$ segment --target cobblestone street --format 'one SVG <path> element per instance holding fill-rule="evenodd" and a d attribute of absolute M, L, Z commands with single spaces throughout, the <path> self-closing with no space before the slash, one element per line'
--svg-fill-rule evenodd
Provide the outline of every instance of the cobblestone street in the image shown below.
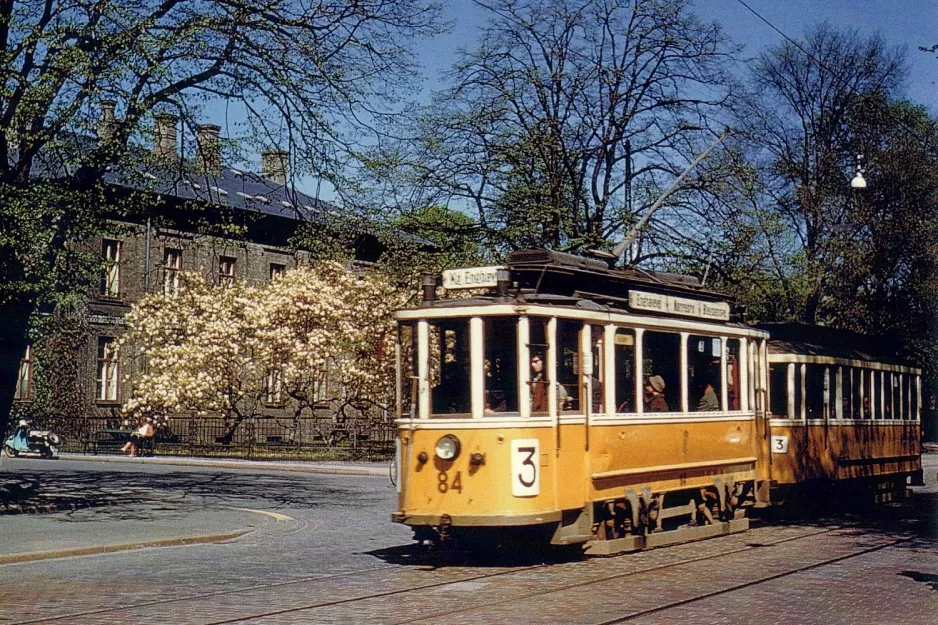
<path fill-rule="evenodd" d="M 913 506 L 885 509 L 873 519 L 863 515 L 791 516 L 770 522 L 756 522 L 750 532 L 630 555 L 585 559 L 566 553 L 524 559 L 426 551 L 411 544 L 409 530 L 388 521 L 395 491 L 386 478 L 363 475 L 331 475 L 197 467 L 61 462 L 16 465 L 59 488 L 82 483 L 108 484 L 113 491 L 135 495 L 128 502 L 53 514 L 0 516 L 7 553 L 12 541 L 29 546 L 21 552 L 86 545 L 123 545 L 121 549 L 86 555 L 11 563 L 0 566 L 0 623 L 159 623 L 188 624 L 231 623 L 511 623 L 679 623 L 928 623 L 938 615 L 938 546 L 934 536 L 935 485 L 921 490 Z M 133 543 L 175 538 L 180 540 L 162 547 L 133 548 Z M 938 455 L 926 456 L 926 477 L 934 483 Z"/>

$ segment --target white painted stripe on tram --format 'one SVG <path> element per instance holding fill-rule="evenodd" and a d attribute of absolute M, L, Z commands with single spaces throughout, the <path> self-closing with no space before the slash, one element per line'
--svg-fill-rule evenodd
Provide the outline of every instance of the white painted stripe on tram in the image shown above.
<path fill-rule="evenodd" d="M 553 423 L 549 417 L 518 418 L 488 418 L 476 419 L 462 418 L 400 419 L 395 421 L 396 425 L 402 429 L 505 429 L 548 428 L 553 427 Z M 681 413 L 657 413 L 654 417 L 635 414 L 621 414 L 613 416 L 599 415 L 592 415 L 591 425 L 595 427 L 635 425 L 687 423 L 750 421 L 755 419 L 755 413 L 727 412 L 718 412 L 697 415 Z M 558 419 L 561 425 L 585 425 L 585 417 L 580 415 L 562 416 Z"/>
<path fill-rule="evenodd" d="M 442 308 L 424 308 L 399 311 L 394 315 L 397 320 L 425 320 L 451 318 L 469 318 L 475 316 L 521 316 L 569 319 L 600 323 L 613 323 L 624 327 L 641 328 L 670 331 L 687 331 L 712 337 L 728 336 L 734 338 L 742 336 L 769 339 L 768 332 L 754 328 L 728 324 L 697 322 L 671 317 L 653 317 L 636 315 L 618 311 L 605 312 L 555 306 L 497 304 L 474 306 L 457 306 Z"/>
<path fill-rule="evenodd" d="M 866 361 L 825 356 L 785 353 L 780 354 L 776 353 L 768 356 L 769 363 L 776 364 L 795 363 L 818 364 L 848 366 L 859 368 L 906 373 L 920 375 L 921 369 L 905 366 L 888 364 L 871 361 Z"/>
<path fill-rule="evenodd" d="M 770 420 L 770 425 L 774 427 L 822 426 L 826 425 L 833 426 L 863 426 L 886 425 L 890 426 L 901 425 L 914 425 L 919 423 L 918 420 L 910 419 L 904 420 L 862 419 L 830 419 L 828 422 L 823 419 L 811 419 L 806 421 L 794 419 L 780 419 L 774 418 Z"/>

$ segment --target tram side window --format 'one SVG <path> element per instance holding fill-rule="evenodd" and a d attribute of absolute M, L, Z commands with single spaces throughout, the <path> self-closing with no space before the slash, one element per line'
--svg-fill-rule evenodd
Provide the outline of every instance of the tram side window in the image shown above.
<path fill-rule="evenodd" d="M 721 367 L 722 342 L 720 338 L 708 337 L 691 335 L 688 339 L 687 348 L 689 407 L 690 411 L 716 411 L 721 409 L 722 380 Z"/>
<path fill-rule="evenodd" d="M 804 365 L 800 364 L 795 364 L 795 377 L 794 402 L 795 402 L 793 414 L 794 414 L 794 418 L 799 420 L 803 418 L 802 408 L 804 393 L 802 372 Z"/>
<path fill-rule="evenodd" d="M 895 412 L 893 404 L 893 401 L 895 397 L 895 375 L 891 372 L 882 372 L 884 379 L 883 388 L 884 386 L 884 409 L 883 418 L 888 420 L 893 418 Z"/>
<path fill-rule="evenodd" d="M 861 385 L 862 369 L 856 368 L 851 368 L 851 379 L 850 384 L 852 416 L 853 419 L 861 419 Z"/>
<path fill-rule="evenodd" d="M 788 363 L 770 363 L 769 370 L 770 398 L 770 411 L 772 416 L 776 418 L 788 418 Z"/>
<path fill-rule="evenodd" d="M 873 402 L 871 396 L 873 389 L 873 371 L 864 368 L 861 372 L 862 395 L 861 410 L 863 419 L 873 419 Z"/>
<path fill-rule="evenodd" d="M 841 393 L 842 419 L 851 419 L 855 418 L 853 414 L 854 406 L 854 399 L 852 391 L 853 386 L 852 383 L 853 367 L 845 366 L 841 368 L 841 384 L 840 382 Z"/>
<path fill-rule="evenodd" d="M 429 373 L 432 411 L 435 415 L 456 415 L 467 416 L 470 412 L 470 340 L 468 319 L 442 320 L 437 323 L 431 323 L 429 329 Z"/>
<path fill-rule="evenodd" d="M 910 381 L 910 417 L 913 421 L 918 419 L 918 376 L 914 375 L 909 377 Z"/>
<path fill-rule="evenodd" d="M 529 323 L 529 332 L 530 380 L 531 411 L 532 415 L 548 415 L 548 386 L 552 381 L 547 366 L 549 354 L 547 340 L 547 320 L 532 318 Z"/>
<path fill-rule="evenodd" d="M 726 360 L 727 392 L 728 410 L 741 410 L 741 394 L 746 391 L 740 388 L 740 368 L 745 364 L 740 358 L 740 339 L 728 339 L 726 347 Z"/>
<path fill-rule="evenodd" d="M 874 419 L 883 419 L 882 408 L 883 387 L 882 380 L 882 374 L 878 371 L 870 371 L 872 394 L 871 392 L 872 409 L 872 415 Z"/>
<path fill-rule="evenodd" d="M 826 367 L 815 364 L 807 364 L 805 381 L 806 419 L 820 419 L 824 418 L 824 407 L 825 373 Z"/>
<path fill-rule="evenodd" d="M 604 326 L 592 325 L 590 338 L 591 342 L 592 364 L 593 362 L 592 373 L 590 383 L 591 400 L 590 404 L 592 413 L 600 413 L 604 412 L 604 375 L 605 375 L 603 342 L 604 338 Z M 585 395 L 581 399 L 581 406 L 586 400 Z M 582 391 L 585 394 L 586 388 L 584 384 Z"/>
<path fill-rule="evenodd" d="M 902 419 L 913 419 L 911 396 L 911 377 L 908 373 L 901 376 L 902 380 L 902 390 L 903 406 Z"/>
<path fill-rule="evenodd" d="M 558 407 L 561 412 L 580 412 L 580 353 L 579 346 L 582 324 L 574 321 L 559 320 L 557 332 L 558 352 Z"/>
<path fill-rule="evenodd" d="M 635 332 L 630 329 L 617 329 L 615 336 L 615 385 L 617 412 L 622 413 L 633 413 L 637 411 L 635 397 Z"/>
<path fill-rule="evenodd" d="M 484 378 L 484 395 L 485 401 L 484 414 L 518 412 L 517 317 L 497 318 L 485 318 L 483 332 L 485 351 L 483 368 Z"/>
<path fill-rule="evenodd" d="M 401 391 L 401 405 L 398 410 L 401 418 L 417 418 L 417 402 L 419 389 L 418 384 L 416 355 L 417 357 L 417 346 L 416 339 L 417 335 L 412 324 L 401 324 L 399 327 L 398 338 L 400 349 L 400 374 L 399 387 Z"/>
<path fill-rule="evenodd" d="M 646 332 L 643 338 L 643 386 L 645 390 L 644 407 L 645 412 L 681 411 L 680 356 L 680 335 L 672 333 Z"/>

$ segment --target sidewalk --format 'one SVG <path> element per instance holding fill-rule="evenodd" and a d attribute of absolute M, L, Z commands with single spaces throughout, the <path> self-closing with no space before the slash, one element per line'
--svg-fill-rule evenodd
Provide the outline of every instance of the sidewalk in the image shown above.
<path fill-rule="evenodd" d="M 168 516 L 143 522 L 117 515 L 109 515 L 100 508 L 90 508 L 71 513 L 67 518 L 61 515 L 2 515 L 0 519 L 4 540 L 0 541 L 0 566 L 77 556 L 84 556 L 159 547 L 170 547 L 218 542 L 235 539 L 256 529 L 269 521 L 259 515 L 237 510 L 229 510 L 224 514 L 196 511 L 188 512 L 185 517 Z"/>
<path fill-rule="evenodd" d="M 179 466 L 206 467 L 263 471 L 278 471 L 378 477 L 388 477 L 390 468 L 389 462 L 303 461 L 258 461 L 242 459 L 227 459 L 174 456 L 131 457 L 122 455 L 86 455 L 74 453 L 62 453 L 61 459 L 68 460 L 125 464 L 155 464 Z"/>

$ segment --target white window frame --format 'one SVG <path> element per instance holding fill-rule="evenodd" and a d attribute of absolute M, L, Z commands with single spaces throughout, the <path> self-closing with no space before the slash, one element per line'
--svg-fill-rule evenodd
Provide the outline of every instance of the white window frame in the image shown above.
<path fill-rule="evenodd" d="M 236 278 L 236 266 L 237 260 L 235 257 L 221 256 L 218 262 L 218 268 L 219 284 L 231 285 Z"/>
<path fill-rule="evenodd" d="M 107 265 L 104 270 L 102 289 L 102 295 L 115 298 L 120 296 L 120 268 L 122 245 L 121 240 L 102 239 L 102 255 Z"/>
<path fill-rule="evenodd" d="M 180 282 L 180 276 L 182 269 L 182 250 L 177 248 L 165 248 L 163 266 L 164 271 L 163 294 L 169 296 L 174 296 L 178 295 Z"/>
<path fill-rule="evenodd" d="M 96 400 L 100 402 L 119 402 L 119 360 L 114 337 L 98 337 L 96 392 Z"/>
<path fill-rule="evenodd" d="M 17 381 L 14 394 L 14 401 L 26 401 L 31 399 L 32 373 L 32 345 L 27 345 L 24 356 L 19 362 Z"/>

